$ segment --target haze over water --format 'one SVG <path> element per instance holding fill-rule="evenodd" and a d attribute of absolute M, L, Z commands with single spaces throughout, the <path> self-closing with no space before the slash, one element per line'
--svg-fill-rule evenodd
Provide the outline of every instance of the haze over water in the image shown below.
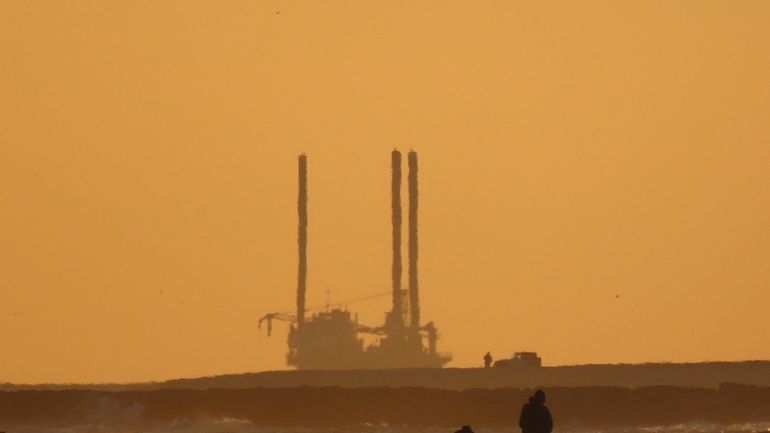
<path fill-rule="evenodd" d="M 725 1 L 412 3 L 197 1 L 69 2 L 4 0 L 0 5 L 0 144 L 0 382 L 123 382 L 285 368 L 286 326 L 277 323 L 271 339 L 257 331 L 257 318 L 266 312 L 292 310 L 296 285 L 296 155 L 309 155 L 309 306 L 333 304 L 390 289 L 389 151 L 413 147 L 420 155 L 420 277 L 422 318 L 434 321 L 442 334 L 438 349 L 454 354 L 453 366 L 478 366 L 488 350 L 498 359 L 518 350 L 536 350 L 547 364 L 770 359 L 770 178 L 766 172 L 770 155 L 770 1 Z M 386 297 L 349 305 L 365 324 L 381 325 L 390 300 Z"/>

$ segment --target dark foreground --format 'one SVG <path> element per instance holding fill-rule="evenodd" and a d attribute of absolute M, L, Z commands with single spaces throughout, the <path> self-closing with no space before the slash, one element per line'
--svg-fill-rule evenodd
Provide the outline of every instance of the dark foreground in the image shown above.
<path fill-rule="evenodd" d="M 520 407 L 533 392 L 527 389 L 475 389 L 458 391 L 417 388 L 365 388 L 351 389 L 332 387 L 317 388 L 301 387 L 281 389 L 239 389 L 130 391 L 38 390 L 0 392 L 0 424 L 50 423 L 63 424 L 139 422 L 172 422 L 201 419 L 243 419 L 260 426 L 293 427 L 336 427 L 374 424 L 451 427 L 467 424 L 480 427 L 513 427 Z M 562 388 L 546 388 L 549 406 L 558 426 L 565 428 L 572 426 L 674 425 L 696 421 L 726 424 L 770 421 L 770 388 L 725 384 L 716 389 L 671 387 L 648 387 L 636 389 L 596 387 Z"/>

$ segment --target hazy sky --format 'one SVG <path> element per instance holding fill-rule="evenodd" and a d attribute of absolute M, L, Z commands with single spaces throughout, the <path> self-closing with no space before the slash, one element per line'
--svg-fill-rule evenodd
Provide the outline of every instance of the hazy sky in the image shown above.
<path fill-rule="evenodd" d="M 475 2 L 41 1 L 1 1 L 0 14 L 0 382 L 131 381 L 284 368 L 287 324 L 277 324 L 271 339 L 256 329 L 261 314 L 293 309 L 296 284 L 296 155 L 305 151 L 309 158 L 309 306 L 338 302 L 390 290 L 389 162 L 393 147 L 420 152 L 421 298 L 423 319 L 435 321 L 442 336 L 438 349 L 454 353 L 453 366 L 479 366 L 486 351 L 500 358 L 520 349 L 538 351 L 547 365 L 579 363 L 769 359 L 770 348 L 770 1 L 503 1 Z M 380 324 L 389 305 L 389 297 L 348 305 L 367 324 Z"/>

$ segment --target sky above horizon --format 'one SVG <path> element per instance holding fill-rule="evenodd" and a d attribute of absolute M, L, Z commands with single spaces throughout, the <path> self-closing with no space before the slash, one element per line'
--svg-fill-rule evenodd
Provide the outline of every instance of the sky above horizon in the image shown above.
<path fill-rule="evenodd" d="M 770 359 L 770 78 L 770 1 L 597 1 L 387 2 L 184 1 L 76 2 L 5 0 L 0 10 L 0 382 L 126 382 L 285 368 L 287 324 L 276 323 L 272 338 L 256 328 L 261 314 L 293 309 L 296 284 L 296 155 L 309 155 L 309 306 L 336 303 L 390 290 L 390 151 L 395 147 L 420 153 L 420 275 L 422 318 L 434 321 L 441 334 L 439 350 L 453 353 L 452 366 L 480 366 L 487 350 L 499 358 L 521 350 L 537 351 L 547 364 Z M 389 297 L 348 304 L 364 324 L 382 324 Z"/>

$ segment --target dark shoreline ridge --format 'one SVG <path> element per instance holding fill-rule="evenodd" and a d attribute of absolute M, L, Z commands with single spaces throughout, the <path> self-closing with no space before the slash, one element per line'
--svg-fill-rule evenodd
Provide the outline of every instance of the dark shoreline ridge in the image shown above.
<path fill-rule="evenodd" d="M 360 425 L 365 423 L 399 425 L 454 427 L 465 424 L 481 427 L 514 427 L 520 407 L 532 393 L 532 389 L 473 389 L 458 391 L 418 388 L 380 388 L 300 387 L 293 388 L 128 391 L 48 390 L 0 391 L 0 420 L 8 422 L 73 424 L 92 423 L 129 423 L 227 417 L 248 420 L 257 425 L 283 427 L 335 427 Z M 662 425 L 700 421 L 719 423 L 734 423 L 770 421 L 770 387 L 723 384 L 717 389 L 670 387 L 647 387 L 636 389 L 603 387 L 545 388 L 549 405 L 558 426 L 601 426 Z"/>
<path fill-rule="evenodd" d="M 737 362 L 614 364 L 575 365 L 534 368 L 421 368 L 378 370 L 295 370 L 221 375 L 217 376 L 170 380 L 162 382 L 118 384 L 48 384 L 26 385 L 0 384 L 0 390 L 65 389 L 81 389 L 111 391 L 174 389 L 195 389 L 202 390 L 214 388 L 228 389 L 283 388 L 303 386 L 323 387 L 338 386 L 349 388 L 388 387 L 419 387 L 450 390 L 460 390 L 474 388 L 492 388 L 574 387 L 597 386 L 636 388 L 650 386 L 672 386 L 710 388 L 715 389 L 724 382 L 761 386 L 770 386 L 770 361 L 744 361 Z"/>
<path fill-rule="evenodd" d="M 669 386 L 715 388 L 724 382 L 761 386 L 770 386 L 770 361 L 744 361 L 738 362 L 612 364 L 577 365 L 534 368 L 425 368 L 374 370 L 281 371 L 227 375 L 190 379 L 179 379 L 162 382 L 161 387 L 187 389 L 281 387 L 312 386 L 339 386 L 351 388 L 374 387 L 419 387 L 452 390 L 461 390 L 475 388 L 494 388 L 575 387 L 598 386 L 634 388 L 653 386 Z"/>

